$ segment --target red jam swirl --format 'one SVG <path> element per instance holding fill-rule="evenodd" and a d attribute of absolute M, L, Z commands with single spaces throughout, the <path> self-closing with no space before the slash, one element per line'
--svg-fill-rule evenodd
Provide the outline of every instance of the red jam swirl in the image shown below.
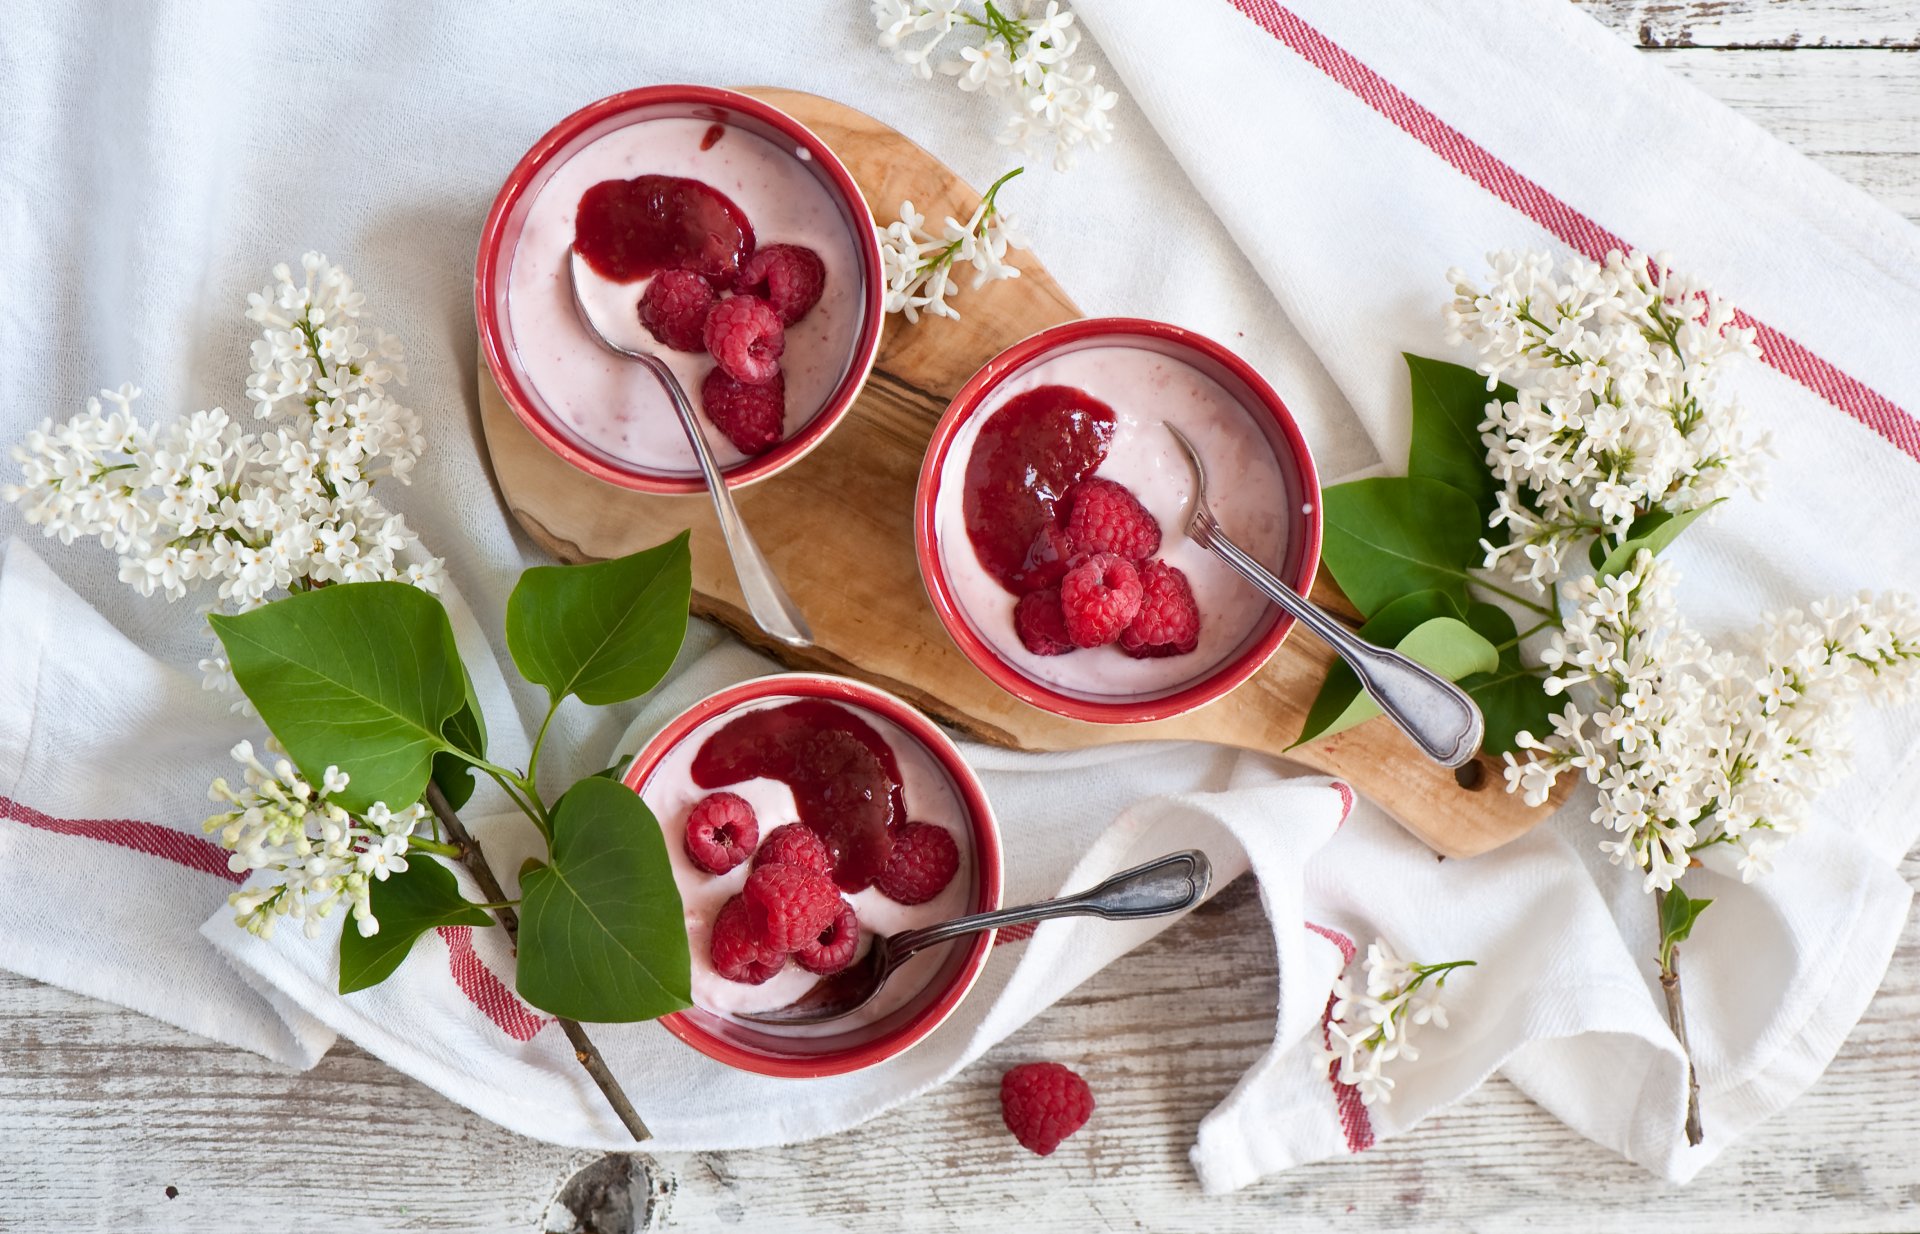
<path fill-rule="evenodd" d="M 901 778 L 895 755 L 880 734 L 854 713 L 829 701 L 805 699 L 745 713 L 727 722 L 704 742 L 692 762 L 691 777 L 702 789 L 715 789 L 761 777 L 782 781 L 792 790 L 800 821 L 820 836 L 833 856 L 835 883 L 850 893 L 867 888 L 882 871 L 892 848 L 892 827 L 907 820 Z"/>
<path fill-rule="evenodd" d="M 669 269 L 687 269 L 702 275 L 721 290 L 731 286 L 742 262 L 752 253 L 756 241 L 747 214 L 721 192 L 698 180 L 650 174 L 627 180 L 604 180 L 582 193 L 576 212 L 574 247 L 594 271 L 613 282 L 635 282 Z"/>
<path fill-rule="evenodd" d="M 1059 504 L 1075 483 L 1093 474 L 1106 457 L 1115 429 L 1115 414 L 1109 406 L 1074 387 L 1048 384 L 1015 396 L 992 414 L 980 428 L 966 466 L 963 508 L 966 530 L 983 568 L 1016 596 L 1055 582 L 1065 563 L 1056 560 L 1060 538 L 1050 533 L 1058 526 Z"/>

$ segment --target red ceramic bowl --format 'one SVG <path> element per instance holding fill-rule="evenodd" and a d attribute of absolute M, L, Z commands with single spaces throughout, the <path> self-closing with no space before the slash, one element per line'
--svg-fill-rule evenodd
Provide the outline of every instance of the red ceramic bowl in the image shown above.
<path fill-rule="evenodd" d="M 806 454 L 843 418 L 870 372 L 882 333 L 885 278 L 874 220 L 851 174 L 820 138 L 784 112 L 751 96 L 723 89 L 685 85 L 663 85 L 630 90 L 590 104 L 560 122 L 527 152 L 508 176 L 492 206 L 481 235 L 475 279 L 475 310 L 483 351 L 492 378 L 517 417 L 547 447 L 580 470 L 609 483 L 645 493 L 682 494 L 705 491 L 699 472 L 652 470 L 621 459 L 585 441 L 553 414 L 523 373 L 517 359 L 506 301 L 513 254 L 532 201 L 554 171 L 577 151 L 610 132 L 648 119 L 691 118 L 723 123 L 762 138 L 783 149 L 807 152 L 801 161 L 839 207 L 853 241 L 861 287 L 857 300 L 860 322 L 846 367 L 826 401 L 803 427 L 770 450 L 722 469 L 730 488 L 774 474 Z M 669 421 L 661 431 L 679 434 L 679 427 Z M 580 345 L 589 350 L 595 346 L 583 333 Z"/>
<path fill-rule="evenodd" d="M 663 1017 L 661 1023 L 680 1039 L 706 1055 L 746 1071 L 780 1078 L 811 1078 L 843 1074 L 886 1062 L 926 1037 L 950 1015 L 978 978 L 992 945 L 991 932 L 949 946 L 941 964 L 921 990 L 900 1008 L 873 1022 L 830 1035 L 809 1037 L 784 1035 L 699 1008 Z M 971 839 L 971 881 L 964 913 L 986 912 L 1002 906 L 1002 861 L 997 827 L 982 785 L 949 739 L 917 710 L 885 691 L 845 678 L 814 674 L 780 674 L 747 681 L 705 698 L 667 724 L 636 757 L 622 779 L 645 799 L 651 778 L 669 751 L 716 719 L 748 705 L 774 699 L 823 699 L 862 709 L 892 723 L 920 745 L 945 775 L 967 818 Z"/>
<path fill-rule="evenodd" d="M 1212 340 L 1170 324 L 1134 318 L 1098 318 L 1063 323 L 1021 341 L 989 361 L 959 391 L 933 432 L 920 474 L 915 507 L 916 552 L 923 581 L 939 620 L 967 658 L 996 684 L 1027 703 L 1061 716 L 1097 723 L 1140 723 L 1176 716 L 1222 697 L 1256 673 L 1285 639 L 1294 620 L 1275 606 L 1269 608 L 1263 622 L 1230 654 L 1181 684 L 1149 694 L 1120 696 L 1074 693 L 1028 675 L 1008 660 L 979 631 L 957 595 L 945 565 L 939 529 L 939 499 L 950 470 L 961 475 L 965 460 L 949 457 L 962 430 L 1002 385 L 1049 359 L 1086 348 L 1120 346 L 1157 352 L 1182 362 L 1214 381 L 1251 416 L 1270 443 L 1287 491 L 1286 548 L 1275 572 L 1303 595 L 1311 589 L 1319 559 L 1322 525 L 1317 474 L 1307 443 L 1284 403 L 1266 381 L 1240 357 Z M 949 546 L 947 551 L 972 552 L 971 544 Z M 1179 527 L 1163 527 L 1166 537 L 1181 535 Z"/>

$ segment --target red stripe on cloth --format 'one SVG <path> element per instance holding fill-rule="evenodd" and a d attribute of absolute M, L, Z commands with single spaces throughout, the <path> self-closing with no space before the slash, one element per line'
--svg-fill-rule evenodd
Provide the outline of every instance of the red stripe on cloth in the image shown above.
<path fill-rule="evenodd" d="M 1341 781 L 1334 781 L 1332 786 L 1340 797 L 1342 805 L 1340 818 L 1337 827 L 1343 824 L 1350 815 L 1355 803 L 1355 793 L 1349 785 Z"/>
<path fill-rule="evenodd" d="M 1358 1153 L 1372 1147 L 1375 1141 L 1367 1108 L 1355 1086 L 1343 1083 L 1338 1078 L 1338 1061 L 1329 1061 L 1328 1076 L 1334 1092 L 1338 1116 L 1349 1153 Z M 1358 952 L 1353 940 L 1341 932 L 1310 922 L 1305 922 L 1306 929 L 1334 944 L 1340 951 L 1344 964 L 1350 964 Z M 1323 1016 L 1323 1044 L 1331 1050 L 1331 1026 L 1335 997 L 1330 994 Z"/>
<path fill-rule="evenodd" d="M 1028 941 L 1033 935 L 1039 923 L 1028 923 L 1001 928 L 996 933 L 994 945 L 999 946 L 1004 944 Z"/>
<path fill-rule="evenodd" d="M 0 796 L 0 817 L 49 833 L 86 838 L 150 855 L 238 884 L 245 881 L 247 874 L 229 869 L 227 852 L 213 841 L 150 822 L 121 819 L 70 819 L 54 817 L 8 797 Z"/>
<path fill-rule="evenodd" d="M 510 1037 L 521 1042 L 529 1041 L 552 1020 L 532 1011 L 484 964 L 473 945 L 471 926 L 452 926 L 437 928 L 448 947 L 450 974 L 470 1002 Z"/>
<path fill-rule="evenodd" d="M 1274 0 L 1228 0 L 1245 16 L 1467 177 L 1593 261 L 1602 261 L 1610 250 L 1631 251 L 1632 245 L 1526 176 L 1445 121 Z M 1775 328 L 1742 313 L 1736 316 L 1736 325 L 1754 330 L 1763 361 L 1869 428 L 1909 457 L 1920 462 L 1920 419 Z"/>

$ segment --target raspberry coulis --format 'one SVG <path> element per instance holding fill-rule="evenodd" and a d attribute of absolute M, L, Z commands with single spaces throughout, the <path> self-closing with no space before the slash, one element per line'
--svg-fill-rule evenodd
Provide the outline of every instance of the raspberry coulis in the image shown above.
<path fill-rule="evenodd" d="M 799 820 L 822 838 L 832 856 L 834 881 L 849 893 L 867 888 L 884 871 L 893 843 L 892 828 L 906 819 L 901 775 L 896 757 L 880 734 L 858 716 L 830 701 L 804 699 L 740 715 L 705 740 L 692 762 L 691 776 L 696 785 L 709 790 L 761 777 L 784 782 L 792 792 Z"/>
<path fill-rule="evenodd" d="M 1053 538 L 1044 534 L 1057 524 L 1061 503 L 1073 485 L 1094 473 L 1106 457 L 1117 424 L 1113 409 L 1080 389 L 1063 385 L 1041 386 L 1010 399 L 982 424 L 967 462 L 963 503 L 966 530 L 983 568 L 1016 596 L 1057 581 L 1060 571 L 1048 555 Z"/>
<path fill-rule="evenodd" d="M 671 268 L 697 271 L 718 287 L 730 286 L 739 268 L 755 247 L 754 232 L 746 214 L 724 194 L 697 179 L 649 174 L 626 180 L 605 180 L 591 186 L 580 196 L 575 222 L 574 247 L 597 274 L 616 282 L 635 282 Z"/>

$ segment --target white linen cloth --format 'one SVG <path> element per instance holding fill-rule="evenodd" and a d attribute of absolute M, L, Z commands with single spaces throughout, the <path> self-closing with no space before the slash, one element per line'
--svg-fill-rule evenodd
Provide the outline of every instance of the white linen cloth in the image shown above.
<path fill-rule="evenodd" d="M 1556 246 L 1604 231 L 1674 255 L 1760 319 L 1884 397 L 1879 403 L 1801 360 L 1791 366 L 1862 418 L 1769 367 L 1749 366 L 1739 390 L 1780 446 L 1771 501 L 1743 500 L 1681 541 L 1685 602 L 1709 629 L 1749 625 L 1761 609 L 1867 586 L 1920 586 L 1913 522 L 1920 360 L 1898 335 L 1920 316 L 1920 233 L 1653 66 L 1559 0 L 1396 5 L 1391 23 L 1333 0 L 1189 0 L 1176 15 L 1147 0 L 1083 0 L 1080 9 L 1125 94 L 1118 142 L 1063 177 L 1038 169 L 1008 188 L 1030 240 L 1087 311 L 1162 316 L 1231 342 L 1267 372 L 1300 418 L 1329 480 L 1404 459 L 1407 406 L 1399 349 L 1440 356 L 1444 271 L 1500 246 Z M 274 262 L 318 246 L 353 270 L 379 324 L 403 337 L 433 447 L 411 492 L 389 493 L 465 592 L 450 605 L 500 753 L 512 757 L 538 695 L 499 669 L 504 596 L 533 553 L 506 520 L 476 448 L 469 279 L 478 224 L 505 169 L 554 120 L 587 100 L 646 81 L 775 82 L 837 96 L 896 125 L 982 185 L 1006 166 L 990 104 L 914 80 L 873 48 L 864 6 L 724 3 L 649 9 L 612 24 L 574 8 L 157 4 L 134 8 L 32 7 L 0 39 L 0 355 L 0 439 L 71 412 L 92 388 L 136 379 L 147 415 L 242 400 L 243 296 Z M 1651 983 L 1652 913 L 1635 880 L 1601 861 L 1582 804 L 1496 855 L 1441 864 L 1364 801 L 1342 828 L 1342 793 L 1260 756 L 1164 744 L 1048 757 L 974 749 L 1010 846 L 1009 898 L 1039 897 L 1164 849 L 1199 843 L 1226 874 L 1256 871 L 1281 962 L 1274 1049 L 1200 1127 L 1194 1165 L 1214 1190 L 1398 1133 L 1500 1070 L 1583 1135 L 1681 1180 L 1816 1079 L 1877 987 L 1910 899 L 1893 866 L 1914 840 L 1920 721 L 1911 710 L 1862 717 L 1856 775 L 1823 798 L 1821 824 L 1786 850 L 1780 873 L 1753 887 L 1702 881 L 1717 902 L 1686 949 L 1686 982 L 1709 1138 L 1691 1151 L 1679 1137 L 1683 1069 Z M 180 865 L 182 844 L 116 821 L 196 833 L 204 786 L 242 725 L 190 680 L 208 637 L 196 610 L 134 597 L 96 548 L 35 552 L 10 545 L 0 593 L 0 963 L 301 1065 L 338 1031 L 474 1109 L 530 1136 L 611 1148 L 624 1139 L 554 1031 L 510 997 L 511 963 L 493 930 L 427 938 L 389 984 L 343 999 L 332 994 L 332 948 L 285 929 L 259 945 L 226 922 L 224 878 Z M 839 1129 L 937 1083 L 1155 928 L 1055 923 L 997 954 L 952 1023 L 897 1062 L 842 1080 L 774 1084 L 723 1071 L 648 1026 L 594 1031 L 666 1149 L 782 1143 Z M 1316 1053 L 1339 942 L 1381 936 L 1423 960 L 1478 959 L 1449 989 L 1454 1023 L 1401 1070 L 1394 1103 L 1362 1112 L 1336 1094 Z M 765 665 L 703 629 L 678 674 L 642 708 L 565 710 L 552 741 L 550 791 L 601 765 L 687 701 Z M 486 816 L 484 798 L 468 809 L 501 871 L 516 869 L 526 834 Z M 0 535 L 20 532 L 18 512 L 0 505 Z"/>

